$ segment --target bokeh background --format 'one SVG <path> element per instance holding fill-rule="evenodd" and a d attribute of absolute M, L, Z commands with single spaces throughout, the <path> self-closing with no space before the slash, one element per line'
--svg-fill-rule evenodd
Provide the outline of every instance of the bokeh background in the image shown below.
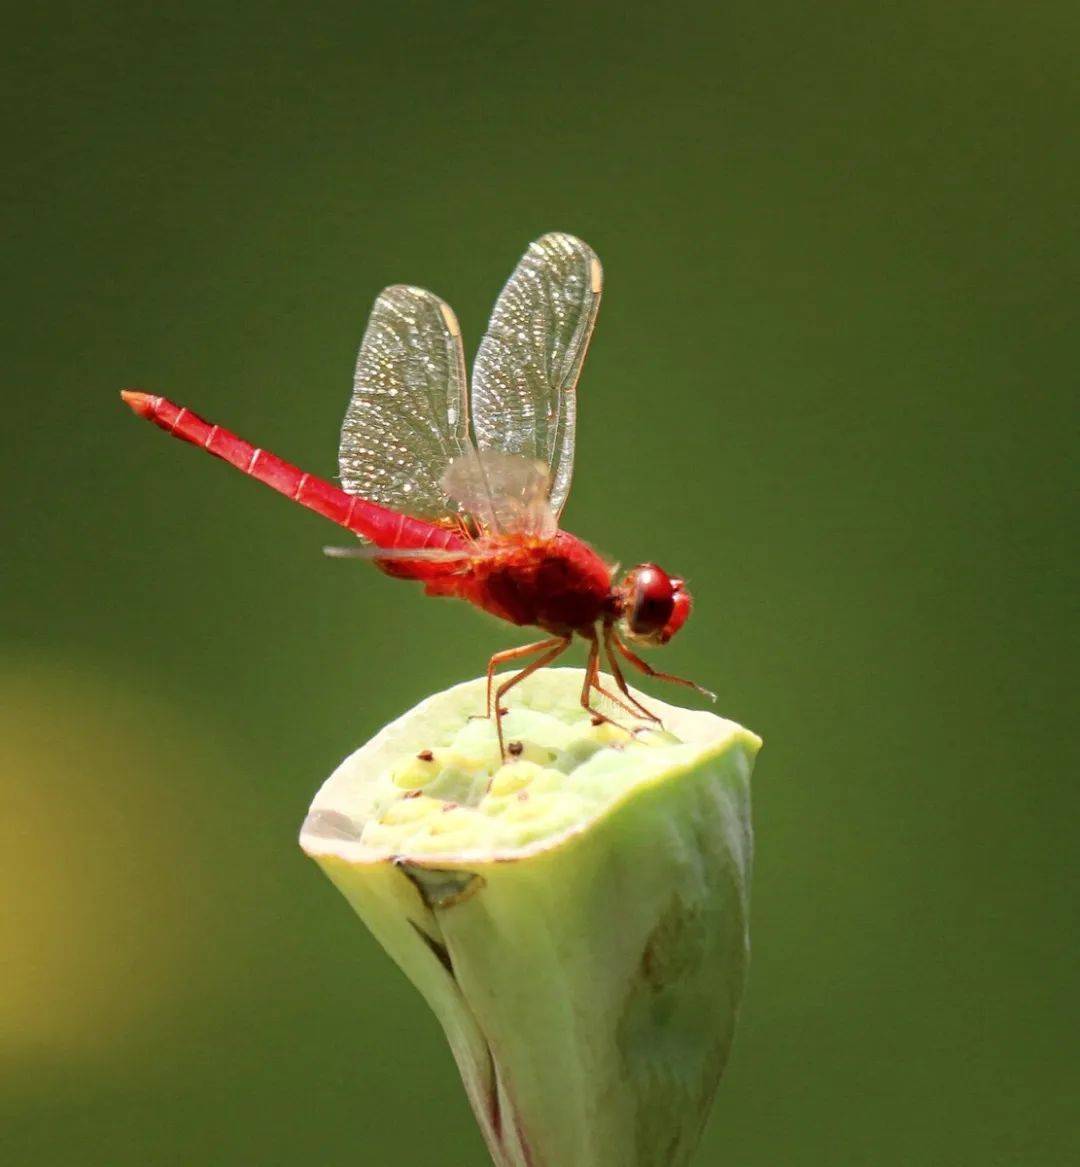
<path fill-rule="evenodd" d="M 1078 282 L 1076 5 L 958 2 L 616 5 L 192 3 L 179 6 L 44 3 L 9 14 L 5 276 L 0 876 L 0 1161 L 15 1165 L 483 1164 L 486 1158 L 435 1020 L 294 841 L 309 798 L 340 758 L 423 695 L 476 673 L 514 631 L 357 564 L 322 559 L 334 528 L 132 418 L 115 396 L 127 384 L 167 393 L 315 472 L 331 475 L 355 351 L 374 294 L 391 281 L 427 284 L 453 302 L 474 347 L 495 294 L 528 240 L 551 228 L 580 233 L 604 259 L 608 291 L 581 388 L 578 473 L 566 525 L 624 562 L 653 558 L 690 578 L 699 607 L 663 662 L 718 689 L 721 709 L 767 739 L 755 781 L 757 842 L 752 979 L 734 1055 L 698 1159 L 699 1164 L 1061 1165 L 1077 1153 L 1075 1015 L 1077 979 L 1075 694 L 1067 667 L 1076 561 L 1069 492 Z"/>

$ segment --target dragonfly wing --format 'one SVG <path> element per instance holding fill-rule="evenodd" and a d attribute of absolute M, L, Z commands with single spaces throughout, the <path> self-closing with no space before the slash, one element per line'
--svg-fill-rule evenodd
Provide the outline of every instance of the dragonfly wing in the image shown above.
<path fill-rule="evenodd" d="M 456 512 L 440 482 L 447 465 L 472 449 L 468 433 L 468 394 L 460 331 L 455 315 L 444 301 L 424 289 L 400 285 L 386 288 L 375 302 L 358 355 L 353 393 L 342 427 L 339 457 L 340 478 L 346 491 L 409 514 L 437 519 Z"/>
<path fill-rule="evenodd" d="M 496 453 L 488 450 L 474 450 L 454 460 L 443 475 L 442 485 L 449 497 L 474 518 L 485 535 L 515 535 L 545 540 L 554 536 L 557 530 L 557 519 L 549 504 L 550 477 L 548 468 L 543 462 L 520 455 Z"/>
<path fill-rule="evenodd" d="M 498 298 L 473 368 L 473 423 L 478 449 L 539 461 L 549 468 L 549 506 L 557 518 L 568 496 L 572 472 L 576 415 L 575 390 L 596 318 L 602 288 L 602 270 L 596 255 L 585 243 L 567 234 L 550 233 L 531 244 Z"/>
<path fill-rule="evenodd" d="M 435 548 L 398 548 L 388 549 L 369 544 L 357 544 L 346 546 L 323 546 L 323 553 L 329 558 L 396 561 L 401 560 L 449 564 L 465 564 L 471 557 L 471 552 L 467 549 L 452 550 Z"/>

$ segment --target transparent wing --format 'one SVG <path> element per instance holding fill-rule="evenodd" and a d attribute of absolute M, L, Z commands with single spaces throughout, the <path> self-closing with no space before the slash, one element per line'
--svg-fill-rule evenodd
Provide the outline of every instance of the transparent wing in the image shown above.
<path fill-rule="evenodd" d="M 498 298 L 473 368 L 472 403 L 474 433 L 479 449 L 521 456 L 549 467 L 549 505 L 556 518 L 565 504 L 572 476 L 576 409 L 575 389 L 596 318 L 602 288 L 602 269 L 596 256 L 586 244 L 570 235 L 552 232 L 531 244 Z"/>
<path fill-rule="evenodd" d="M 472 449 L 468 434 L 468 397 L 460 330 L 452 310 L 438 296 L 419 288 L 401 285 L 385 288 L 376 301 L 359 351 L 352 398 L 342 426 L 339 456 L 340 478 L 346 491 L 413 515 L 440 517 L 457 511 L 440 482 L 450 462 Z"/>
<path fill-rule="evenodd" d="M 438 563 L 467 563 L 471 556 L 470 551 L 463 549 L 454 551 L 436 548 L 400 548 L 388 549 L 372 545 L 355 544 L 348 546 L 323 546 L 323 553 L 329 558 L 342 559 L 381 560 L 392 561 L 401 560 Z"/>
<path fill-rule="evenodd" d="M 544 540 L 554 537 L 558 522 L 549 504 L 549 470 L 543 462 L 516 455 L 474 450 L 452 461 L 443 476 L 442 484 L 448 496 L 474 518 L 483 533 L 494 536 L 513 535 Z"/>

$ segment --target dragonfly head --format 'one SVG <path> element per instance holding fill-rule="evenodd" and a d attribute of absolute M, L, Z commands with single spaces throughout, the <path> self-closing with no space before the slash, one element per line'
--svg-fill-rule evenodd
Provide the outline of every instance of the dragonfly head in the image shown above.
<path fill-rule="evenodd" d="M 630 639 L 643 644 L 656 645 L 666 644 L 685 622 L 690 613 L 693 600 L 682 579 L 672 577 L 656 564 L 646 563 L 632 569 L 617 590 L 621 602 L 620 631 Z"/>

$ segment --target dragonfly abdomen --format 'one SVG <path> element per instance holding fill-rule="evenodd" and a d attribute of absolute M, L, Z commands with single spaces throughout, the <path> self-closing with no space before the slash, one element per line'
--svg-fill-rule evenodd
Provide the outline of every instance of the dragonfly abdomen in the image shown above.
<path fill-rule="evenodd" d="M 134 412 L 176 437 L 198 446 L 296 502 L 385 549 L 454 549 L 465 544 L 459 532 L 415 518 L 348 493 L 326 480 L 311 474 L 267 451 L 256 447 L 228 430 L 163 397 L 125 390 L 121 395 Z"/>

